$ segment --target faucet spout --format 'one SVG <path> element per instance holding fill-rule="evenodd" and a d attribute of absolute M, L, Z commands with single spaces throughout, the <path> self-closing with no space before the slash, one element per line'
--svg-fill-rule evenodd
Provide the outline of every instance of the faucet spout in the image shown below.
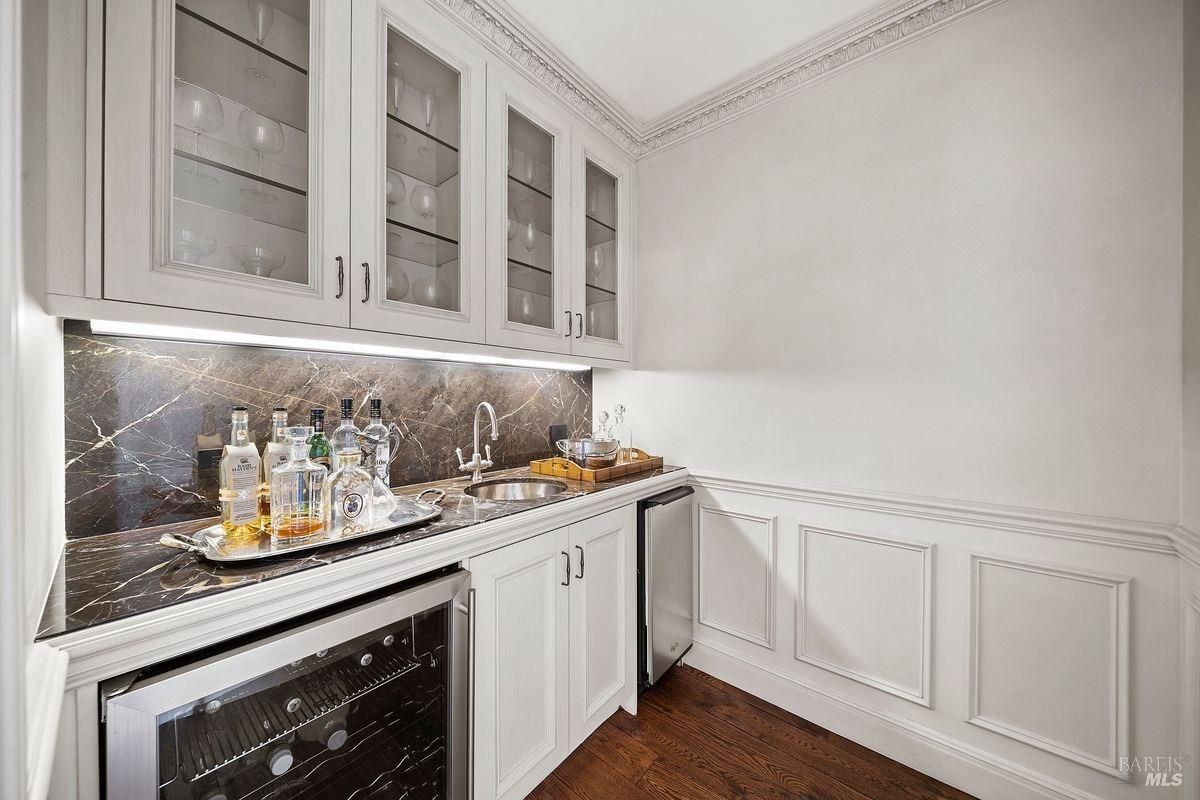
<path fill-rule="evenodd" d="M 472 482 L 477 482 L 481 480 L 483 470 L 490 468 L 493 464 L 489 445 L 484 446 L 483 456 L 480 452 L 480 428 L 481 412 L 486 411 L 490 419 L 491 429 L 491 441 L 498 441 L 498 423 L 495 410 L 491 403 L 485 401 L 479 403 L 475 411 L 473 430 L 473 444 L 474 452 L 471 461 L 464 460 L 461 447 L 456 449 L 459 461 L 460 471 L 472 472 Z"/>

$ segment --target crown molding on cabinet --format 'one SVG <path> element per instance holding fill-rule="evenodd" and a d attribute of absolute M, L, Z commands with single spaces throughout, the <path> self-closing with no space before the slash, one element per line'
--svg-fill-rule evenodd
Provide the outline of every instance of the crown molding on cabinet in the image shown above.
<path fill-rule="evenodd" d="M 647 123 L 640 123 L 590 80 L 568 58 L 536 34 L 532 26 L 502 0 L 429 0 L 495 49 L 524 74 L 553 92 L 566 104 L 598 128 L 629 155 L 637 159 L 679 143 L 746 114 L 853 65 L 939 29 L 967 15 L 1003 0 L 888 0 L 879 7 L 759 65 L 698 100 Z"/>

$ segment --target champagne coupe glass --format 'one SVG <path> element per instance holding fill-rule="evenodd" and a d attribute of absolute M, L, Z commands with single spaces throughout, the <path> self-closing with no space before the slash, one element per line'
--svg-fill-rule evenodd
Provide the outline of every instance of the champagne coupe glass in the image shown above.
<path fill-rule="evenodd" d="M 223 106 L 220 100 L 214 93 L 187 83 L 177 82 L 174 97 L 174 111 L 177 124 L 190 128 L 195 135 L 194 155 L 200 156 L 201 133 L 213 133 L 219 130 L 224 124 Z M 217 178 L 202 172 L 199 164 L 194 165 L 182 170 L 193 178 L 204 183 L 215 184 L 219 182 Z"/>
<path fill-rule="evenodd" d="M 272 26 L 274 15 L 274 8 L 264 0 L 248 0 L 247 7 L 252 27 L 257 44 L 262 47 Z M 275 86 L 275 81 L 270 74 L 255 65 L 242 70 L 244 75 L 267 86 Z"/>
<path fill-rule="evenodd" d="M 247 107 L 240 114 L 237 123 L 237 131 L 242 141 L 256 152 L 258 160 L 258 173 L 261 177 L 264 156 L 275 155 L 283 150 L 285 142 L 283 127 L 278 121 L 256 112 Z M 276 196 L 263 188 L 261 183 L 255 188 L 242 189 L 243 193 L 262 203 L 272 203 L 278 200 Z"/>
<path fill-rule="evenodd" d="M 424 120 L 426 132 L 431 134 L 437 110 L 437 104 L 436 91 L 431 83 L 423 83 L 418 87 L 419 106 Z M 432 148 L 426 144 L 418 148 L 418 153 L 426 157 L 433 152 Z"/>
<path fill-rule="evenodd" d="M 285 255 L 258 245 L 241 245 L 229 247 L 229 253 L 233 260 L 241 266 L 246 273 L 260 277 L 270 277 L 271 273 L 282 267 L 285 261 Z"/>
<path fill-rule="evenodd" d="M 217 247 L 217 240 L 205 234 L 188 228 L 178 227 L 175 231 L 173 239 L 173 255 L 176 260 L 188 263 L 199 264 L 202 259 L 214 253 Z"/>
<path fill-rule="evenodd" d="M 531 256 L 537 247 L 538 230 L 532 221 L 521 224 L 521 241 L 525 249 Z"/>
<path fill-rule="evenodd" d="M 413 188 L 410 198 L 410 205 L 421 217 L 424 223 L 428 226 L 431 217 L 436 217 L 437 207 L 437 195 L 435 189 L 422 184 Z"/>
<path fill-rule="evenodd" d="M 388 168 L 387 172 L 386 193 L 387 217 L 394 218 L 393 213 L 395 206 L 403 201 L 407 193 L 406 186 L 399 172 Z"/>

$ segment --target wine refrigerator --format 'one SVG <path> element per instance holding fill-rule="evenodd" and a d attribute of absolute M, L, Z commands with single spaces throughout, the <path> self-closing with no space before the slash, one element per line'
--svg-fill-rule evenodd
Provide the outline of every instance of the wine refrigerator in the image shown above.
<path fill-rule="evenodd" d="M 469 631 L 472 613 L 468 571 L 456 570 L 389 594 L 246 642 L 180 666 L 171 665 L 106 682 L 103 688 L 104 783 L 108 800 L 358 800 L 466 798 L 469 792 Z"/>

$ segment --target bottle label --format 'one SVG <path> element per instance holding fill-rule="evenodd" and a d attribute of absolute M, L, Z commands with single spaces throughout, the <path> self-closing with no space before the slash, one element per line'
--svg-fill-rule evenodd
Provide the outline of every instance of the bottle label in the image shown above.
<path fill-rule="evenodd" d="M 257 450 L 253 445 L 229 447 L 227 455 L 229 461 L 228 484 L 225 488 L 229 498 L 229 521 L 236 525 L 252 524 L 260 518 L 258 504 L 260 480 L 260 463 Z"/>
<path fill-rule="evenodd" d="M 349 493 L 342 498 L 342 509 L 344 516 L 348 519 L 354 519 L 358 517 L 364 508 L 364 500 L 362 495 L 358 493 Z"/>

